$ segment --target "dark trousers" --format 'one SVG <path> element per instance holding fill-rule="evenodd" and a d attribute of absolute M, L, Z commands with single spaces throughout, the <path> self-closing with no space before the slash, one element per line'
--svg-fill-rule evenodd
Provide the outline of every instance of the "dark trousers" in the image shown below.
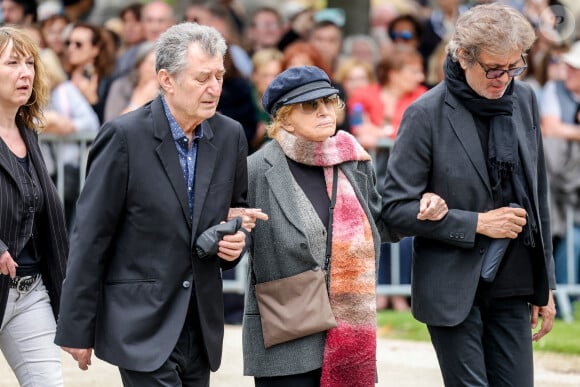
<path fill-rule="evenodd" d="M 289 375 L 273 377 L 265 377 L 255 378 L 255 386 L 258 387 L 319 387 L 321 378 L 322 371 L 320 368 L 315 370 L 301 374 Z"/>
<path fill-rule="evenodd" d="M 427 326 L 437 355 L 444 381 L 447 387 L 471 386 L 510 387 L 533 387 L 533 360 L 530 315 L 529 305 L 522 297 L 491 299 L 476 301 L 465 320 L 456 327 L 443 327 Z"/>
<path fill-rule="evenodd" d="M 174 349 L 165 363 L 157 370 L 150 372 L 140 372 L 119 368 L 124 387 L 209 387 L 210 377 L 210 372 L 209 363 L 203 345 L 203 341 L 197 321 L 197 317 L 190 315 L 186 321 Z"/>

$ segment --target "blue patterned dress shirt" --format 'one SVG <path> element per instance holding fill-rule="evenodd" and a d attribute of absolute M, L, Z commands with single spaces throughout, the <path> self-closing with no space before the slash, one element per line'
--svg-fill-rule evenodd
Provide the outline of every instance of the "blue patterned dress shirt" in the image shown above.
<path fill-rule="evenodd" d="M 188 193 L 190 220 L 193 216 L 194 198 L 195 174 L 197 150 L 197 140 L 203 137 L 203 130 L 201 124 L 196 128 L 190 147 L 190 142 L 183 130 L 176 121 L 171 112 L 164 97 L 162 96 L 162 100 L 164 109 L 177 150 L 181 167 L 183 172 L 184 179 Z"/>

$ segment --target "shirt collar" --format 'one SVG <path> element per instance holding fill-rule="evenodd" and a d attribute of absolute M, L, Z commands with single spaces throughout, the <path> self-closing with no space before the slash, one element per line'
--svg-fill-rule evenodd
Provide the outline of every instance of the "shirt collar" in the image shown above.
<path fill-rule="evenodd" d="M 184 131 L 177 122 L 171 112 L 164 96 L 161 96 L 161 99 L 165 114 L 169 124 L 173 139 L 177 141 L 186 137 Z M 199 124 L 196 128 L 194 134 L 193 140 L 199 139 L 203 138 L 203 125 Z"/>

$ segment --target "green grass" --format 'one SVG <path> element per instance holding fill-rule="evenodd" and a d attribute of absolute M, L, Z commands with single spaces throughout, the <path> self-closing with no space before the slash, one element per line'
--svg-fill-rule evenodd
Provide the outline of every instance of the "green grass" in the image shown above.
<path fill-rule="evenodd" d="M 538 342 L 534 344 L 534 350 L 562 353 L 576 355 L 580 355 L 580 303 L 575 304 L 575 317 L 573 322 L 567 323 L 561 320 L 556 320 L 552 331 Z M 415 320 L 410 313 L 389 311 L 379 311 L 377 318 L 378 333 L 381 337 L 406 340 L 421 341 L 429 341 L 429 335 L 425 325 Z"/>

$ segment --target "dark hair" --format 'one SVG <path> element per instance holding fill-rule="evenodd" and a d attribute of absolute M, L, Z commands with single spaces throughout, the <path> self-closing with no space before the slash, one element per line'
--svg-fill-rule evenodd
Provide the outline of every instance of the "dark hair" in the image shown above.
<path fill-rule="evenodd" d="M 32 22 L 37 22 L 38 16 L 37 12 L 38 6 L 37 1 L 35 0 L 17 0 L 19 1 L 14 1 L 23 8 L 23 12 L 25 16 L 31 15 L 32 17 Z"/>
<path fill-rule="evenodd" d="M 141 21 L 141 11 L 143 7 L 143 3 L 132 3 L 125 7 L 120 11 L 119 16 L 122 20 L 126 14 L 131 14 L 135 15 L 137 21 Z"/>
<path fill-rule="evenodd" d="M 41 29 L 51 25 L 55 22 L 59 20 L 63 20 L 66 24 L 70 23 L 70 19 L 64 14 L 54 14 L 45 19 L 40 22 L 40 25 Z"/>
<path fill-rule="evenodd" d="M 410 14 L 403 14 L 396 17 L 389 22 L 387 28 L 388 32 L 390 33 L 398 22 L 406 21 L 412 24 L 416 34 L 417 40 L 421 41 L 423 34 L 423 27 L 420 21 L 414 16 Z"/>
<path fill-rule="evenodd" d="M 110 75 L 113 69 L 115 62 L 113 54 L 108 46 L 107 39 L 112 39 L 104 35 L 109 33 L 100 27 L 93 24 L 81 22 L 76 22 L 71 30 L 79 28 L 89 29 L 92 33 L 91 44 L 99 48 L 99 53 L 95 60 L 94 66 L 97 74 L 101 77 Z"/>

